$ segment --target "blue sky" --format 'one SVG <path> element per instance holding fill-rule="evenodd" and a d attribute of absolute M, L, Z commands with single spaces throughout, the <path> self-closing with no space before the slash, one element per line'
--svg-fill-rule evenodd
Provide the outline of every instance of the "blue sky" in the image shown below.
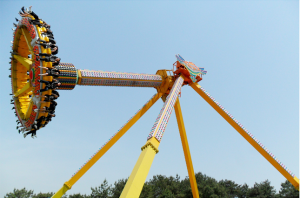
<path fill-rule="evenodd" d="M 299 1 L 124 1 L 55 1 L 51 3 L 47 1 L 0 1 L 1 24 L 0 39 L 0 62 L 2 66 L 0 77 L 2 96 L 0 100 L 0 130 L 1 136 L 0 151 L 0 197 L 16 188 L 25 188 L 40 192 L 57 191 L 88 158 L 99 148 L 157 91 L 153 88 L 97 87 L 77 86 L 71 91 L 61 91 L 56 110 L 57 117 L 45 128 L 37 132 L 38 139 L 25 138 L 16 131 L 15 117 L 11 109 L 10 101 L 9 58 L 10 44 L 14 19 L 22 6 L 33 6 L 33 10 L 50 25 L 60 49 L 58 55 L 65 62 L 73 63 L 78 69 L 133 72 L 154 74 L 158 69 L 172 69 L 176 53 L 208 71 L 199 85 L 205 89 L 293 172 L 299 177 Z M 184 85 L 180 100 L 194 167 L 195 172 L 201 172 L 218 180 L 228 179 L 240 184 L 246 183 L 250 186 L 268 179 L 278 191 L 285 178 L 248 143 L 190 87 Z M 132 170 L 163 103 L 159 100 L 73 187 L 68 193 L 91 193 L 90 187 L 99 186 L 105 178 L 112 184 L 116 180 L 128 177 Z M 149 173 L 147 180 L 158 174 L 169 176 L 178 174 L 183 179 L 187 174 L 182 148 L 175 116 L 173 112 L 160 146 Z"/>

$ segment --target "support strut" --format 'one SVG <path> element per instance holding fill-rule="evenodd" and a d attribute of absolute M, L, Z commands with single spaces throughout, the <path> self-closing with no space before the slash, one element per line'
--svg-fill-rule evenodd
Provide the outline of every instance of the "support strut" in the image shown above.
<path fill-rule="evenodd" d="M 51 197 L 54 198 L 59 198 L 63 196 L 90 168 L 115 144 L 139 119 L 143 116 L 162 95 L 162 93 L 158 93 L 152 97 L 132 118 L 107 142 L 83 167 L 69 180 L 66 182 L 64 184 L 59 191 L 58 191 Z"/>
<path fill-rule="evenodd" d="M 293 185 L 298 191 L 299 189 L 299 179 L 284 165 L 267 149 L 250 133 L 230 114 L 218 103 L 199 85 L 196 83 L 191 83 L 190 86 L 208 103 L 234 128 L 267 160 Z"/>
<path fill-rule="evenodd" d="M 154 159 L 156 153 L 158 153 L 158 148 L 169 119 L 171 115 L 172 111 L 181 89 L 183 82 L 183 77 L 178 77 L 173 86 L 157 118 L 147 139 L 148 140 L 144 146 L 142 147 L 142 151 L 134 168 L 121 194 L 120 198 L 138 198 L 141 192 L 152 163 Z"/>
<path fill-rule="evenodd" d="M 184 125 L 183 118 L 180 105 L 179 99 L 177 99 L 177 100 L 174 107 L 177 121 L 180 135 L 183 149 L 186 163 L 187 168 L 189 176 L 192 192 L 194 198 L 199 198 L 199 194 L 196 180 L 193 167 L 191 156 L 188 143 L 187 137 Z"/>

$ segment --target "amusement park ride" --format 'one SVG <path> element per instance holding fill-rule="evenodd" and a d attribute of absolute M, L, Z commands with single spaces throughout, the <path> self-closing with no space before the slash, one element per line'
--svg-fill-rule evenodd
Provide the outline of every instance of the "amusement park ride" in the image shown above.
<path fill-rule="evenodd" d="M 207 72 L 203 68 L 199 68 L 191 62 L 185 61 L 180 55 L 176 55 L 177 60 L 173 65 L 175 69 L 171 70 L 159 70 L 154 74 L 144 74 L 120 72 L 93 71 L 89 70 L 76 69 L 74 65 L 70 63 L 56 63 L 52 47 L 56 45 L 49 25 L 30 10 L 23 10 L 22 17 L 15 26 L 14 35 L 12 46 L 11 66 L 12 102 L 16 111 L 15 111 L 20 123 L 20 128 L 23 133 L 30 133 L 34 136 L 36 131 L 43 127 L 48 123 L 53 102 L 55 98 L 51 97 L 54 87 L 49 87 L 48 85 L 55 82 L 54 77 L 62 84 L 59 87 L 56 83 L 58 90 L 72 90 L 76 85 L 107 86 L 154 87 L 158 92 L 132 117 L 95 153 L 68 181 L 63 184 L 62 188 L 53 195 L 53 198 L 61 197 L 129 130 L 147 111 L 160 98 L 165 102 L 153 126 L 136 164 L 122 192 L 121 197 L 139 197 L 148 173 L 155 156 L 159 152 L 158 148 L 162 138 L 173 109 L 176 115 L 185 158 L 191 186 L 193 197 L 199 197 L 199 195 L 191 158 L 180 105 L 178 97 L 181 92 L 182 86 L 187 85 L 191 87 L 209 104 L 261 154 L 299 191 L 299 179 L 284 165 L 259 141 L 209 94 L 201 87 L 198 83 Z M 51 68 L 54 71 L 59 71 L 59 76 L 51 75 Z M 41 83 L 45 81 L 50 83 Z"/>

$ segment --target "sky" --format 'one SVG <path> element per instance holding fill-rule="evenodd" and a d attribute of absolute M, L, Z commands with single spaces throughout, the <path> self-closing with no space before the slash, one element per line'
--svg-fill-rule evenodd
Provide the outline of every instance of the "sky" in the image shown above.
<path fill-rule="evenodd" d="M 38 131 L 36 140 L 29 137 L 25 138 L 16 131 L 16 119 L 10 105 L 9 53 L 11 49 L 12 28 L 20 8 L 32 6 L 33 11 L 50 25 L 59 48 L 59 56 L 62 62 L 72 63 L 79 69 L 128 72 L 154 74 L 160 69 L 173 69 L 172 64 L 176 61 L 175 54 L 179 54 L 184 58 L 207 70 L 207 74 L 199 84 L 223 106 L 299 178 L 299 1 L 257 1 L 250 1 L 50 1 L 0 1 L 1 24 L 0 28 L 0 63 L 2 69 L 0 73 L 1 92 L 0 103 L 0 197 L 13 190 L 25 187 L 36 192 L 56 192 L 124 123 L 157 92 L 154 88 L 107 87 L 77 86 L 71 91 L 61 90 L 55 117 L 50 124 Z M 218 180 L 231 180 L 239 184 L 245 183 L 251 187 L 268 179 L 278 192 L 285 178 L 189 86 L 183 86 L 180 101 L 195 172 L 200 172 Z M 110 185 L 118 180 L 129 176 L 141 152 L 141 148 L 146 142 L 147 137 L 163 104 L 161 99 L 66 193 L 91 194 L 91 187 L 99 186 L 105 178 Z M 188 176 L 174 110 L 159 147 L 159 152 L 155 157 L 146 181 L 157 175 L 174 176 L 178 174 L 183 179 Z"/>

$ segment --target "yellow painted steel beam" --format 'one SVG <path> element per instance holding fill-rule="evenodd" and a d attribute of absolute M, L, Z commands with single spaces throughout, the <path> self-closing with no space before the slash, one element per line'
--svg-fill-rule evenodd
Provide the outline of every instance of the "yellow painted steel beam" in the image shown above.
<path fill-rule="evenodd" d="M 185 130 L 183 118 L 179 100 L 178 98 L 174 106 L 175 112 L 179 130 L 180 135 L 183 149 L 186 163 L 190 181 L 192 192 L 194 198 L 199 198 L 199 194 L 196 180 L 193 167 L 191 156 L 188 143 L 186 132 Z"/>
<path fill-rule="evenodd" d="M 28 72 L 30 69 L 32 64 L 32 60 L 18 55 L 14 55 L 14 58 L 20 62 L 27 70 Z"/>
<path fill-rule="evenodd" d="M 208 96 L 200 89 L 200 85 L 196 83 L 191 83 L 190 86 L 208 103 L 222 116 L 225 120 L 243 136 L 258 152 L 276 168 L 298 191 L 299 189 L 299 179 L 296 177 L 294 177 L 289 173 L 271 156 L 249 135 L 247 134 L 245 130 L 244 130 L 224 111 Z"/>
<path fill-rule="evenodd" d="M 117 133 L 109 140 L 105 146 L 101 149 L 83 166 L 69 181 L 65 182 L 65 183 L 62 188 L 53 195 L 52 198 L 59 198 L 77 182 L 94 164 L 112 147 L 129 129 L 143 116 L 162 95 L 162 93 L 158 93 L 146 104 L 128 121 L 125 126 L 120 129 L 118 133 Z"/>
<path fill-rule="evenodd" d="M 32 112 L 33 101 L 31 98 L 30 100 L 25 116 L 24 114 L 24 119 L 28 119 L 30 116 Z"/>
<path fill-rule="evenodd" d="M 26 94 L 26 93 L 31 91 L 31 83 L 29 82 L 27 82 L 25 86 L 14 94 L 14 97 L 18 97 L 23 95 Z"/>
<path fill-rule="evenodd" d="M 158 147 L 160 143 L 161 139 L 166 127 L 172 111 L 174 107 L 174 104 L 177 99 L 181 89 L 183 82 L 183 77 L 178 77 L 175 82 L 161 110 L 147 139 L 149 140 L 146 143 L 142 148 L 142 151 L 136 164 L 121 194 L 120 198 L 137 198 L 139 197 L 147 177 L 148 173 L 150 169 L 156 153 L 158 153 Z"/>
<path fill-rule="evenodd" d="M 29 35 L 28 31 L 25 31 L 24 28 L 21 28 L 22 34 L 23 34 L 28 47 L 29 52 L 33 55 L 33 51 L 32 47 L 30 43 L 31 41 L 31 37 Z"/>
<path fill-rule="evenodd" d="M 59 191 L 58 191 L 51 197 L 54 198 L 59 198 L 63 196 L 70 188 L 65 184 L 64 184 Z"/>
<path fill-rule="evenodd" d="M 158 147 L 160 143 L 153 137 L 152 138 L 148 140 L 144 146 L 142 147 L 142 151 L 126 184 L 121 194 L 120 198 L 137 198 L 139 197 L 151 166 L 155 156 L 158 151 Z"/>

